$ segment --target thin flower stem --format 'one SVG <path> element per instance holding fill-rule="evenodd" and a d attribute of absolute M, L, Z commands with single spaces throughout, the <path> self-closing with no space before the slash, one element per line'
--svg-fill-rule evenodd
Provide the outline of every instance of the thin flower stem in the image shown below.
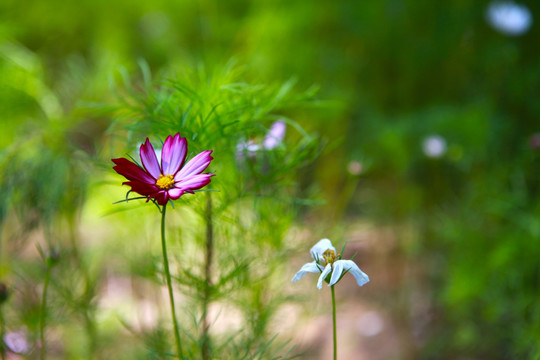
<path fill-rule="evenodd" d="M 180 338 L 179 329 L 176 317 L 175 305 L 170 273 L 168 260 L 167 253 L 165 235 L 165 226 L 166 204 L 162 207 L 161 232 L 161 237 L 164 266 L 171 308 L 171 314 L 173 322 L 174 328 L 174 332 L 178 355 L 178 359 L 182 359 L 182 348 Z"/>
<path fill-rule="evenodd" d="M 46 348 L 45 335 L 45 331 L 47 316 L 47 299 L 48 287 L 50 279 L 51 271 L 51 266 L 47 263 L 47 269 L 45 275 L 42 297 L 40 315 L 40 321 L 39 325 L 40 331 L 40 360 L 46 360 Z"/>
<path fill-rule="evenodd" d="M 207 360 L 211 359 L 211 350 L 209 334 L 208 309 L 210 301 L 212 285 L 212 265 L 214 248 L 213 241 L 213 223 L 212 208 L 211 193 L 207 191 L 207 204 L 205 220 L 206 222 L 206 243 L 205 245 L 206 249 L 205 258 L 205 284 L 203 297 L 202 312 L 202 356 L 203 360 Z"/>
<path fill-rule="evenodd" d="M 333 360 L 337 360 L 337 339 L 336 318 L 336 309 L 335 294 L 334 285 L 331 286 L 332 304 L 333 325 Z"/>

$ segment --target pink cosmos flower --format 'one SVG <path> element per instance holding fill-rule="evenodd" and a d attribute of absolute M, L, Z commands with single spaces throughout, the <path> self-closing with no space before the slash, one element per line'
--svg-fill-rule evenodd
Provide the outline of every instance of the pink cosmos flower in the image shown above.
<path fill-rule="evenodd" d="M 213 174 L 202 173 L 208 166 L 213 158 L 211 155 L 212 151 L 203 151 L 184 164 L 187 153 L 187 138 L 181 138 L 179 132 L 174 137 L 169 135 L 165 141 L 161 154 L 161 162 L 157 158 L 156 153 L 148 138 L 140 148 L 140 156 L 144 169 L 132 162 L 124 158 L 111 159 L 117 165 L 112 168 L 130 181 L 122 183 L 131 186 L 131 190 L 147 197 L 155 199 L 159 205 L 164 206 L 169 199 L 176 200 L 185 193 L 192 193 L 210 183 Z"/>
<path fill-rule="evenodd" d="M 264 138 L 263 148 L 270 150 L 275 148 L 279 146 L 282 142 L 285 136 L 286 130 L 286 125 L 284 121 L 279 120 L 274 122 L 271 126 L 269 133 Z"/>

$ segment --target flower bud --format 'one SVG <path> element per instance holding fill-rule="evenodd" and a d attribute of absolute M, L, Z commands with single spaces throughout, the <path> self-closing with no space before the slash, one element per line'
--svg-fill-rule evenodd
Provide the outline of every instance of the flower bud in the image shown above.
<path fill-rule="evenodd" d="M 4 283 L 0 283 L 0 304 L 4 303 L 8 298 L 9 297 L 9 293 L 7 285 Z"/>
<path fill-rule="evenodd" d="M 58 263 L 60 256 L 59 251 L 56 249 L 52 249 L 49 254 L 49 255 L 46 260 L 46 265 L 49 267 L 53 267 Z"/>

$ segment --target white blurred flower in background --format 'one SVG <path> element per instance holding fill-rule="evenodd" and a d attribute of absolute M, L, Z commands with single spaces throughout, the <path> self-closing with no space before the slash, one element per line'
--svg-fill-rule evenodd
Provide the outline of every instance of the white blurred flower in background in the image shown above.
<path fill-rule="evenodd" d="M 260 149 L 260 148 L 261 147 L 252 140 L 248 140 L 250 141 L 239 143 L 237 146 L 237 151 L 240 153 L 248 152 L 249 153 L 254 153 Z"/>
<path fill-rule="evenodd" d="M 261 150 L 270 150 L 274 149 L 280 145 L 285 137 L 286 131 L 286 123 L 280 120 L 276 120 L 271 126 L 268 132 L 265 136 L 263 140 L 262 144 L 258 143 L 253 140 L 242 142 L 237 145 L 237 156 L 240 160 L 243 156 L 246 152 L 249 158 L 254 157 L 255 153 Z"/>
<path fill-rule="evenodd" d="M 528 31 L 532 24 L 532 15 L 529 9 L 525 5 L 521 5 L 511 1 L 492 1 L 487 8 L 486 15 L 488 23 L 496 30 L 508 36 L 517 36 L 525 34 Z"/>
<path fill-rule="evenodd" d="M 364 168 L 363 164 L 359 161 L 355 160 L 353 160 L 348 163 L 347 168 L 348 172 L 352 175 L 360 175 L 362 172 Z"/>
<path fill-rule="evenodd" d="M 439 135 L 430 135 L 424 139 L 422 146 L 425 155 L 431 158 L 439 158 L 443 156 L 446 152 L 447 148 L 447 144 L 445 139 Z"/>
<path fill-rule="evenodd" d="M 379 334 L 383 331 L 385 326 L 384 321 L 380 314 L 375 311 L 369 311 L 360 316 L 357 321 L 357 328 L 359 333 L 366 337 L 371 337 Z"/>

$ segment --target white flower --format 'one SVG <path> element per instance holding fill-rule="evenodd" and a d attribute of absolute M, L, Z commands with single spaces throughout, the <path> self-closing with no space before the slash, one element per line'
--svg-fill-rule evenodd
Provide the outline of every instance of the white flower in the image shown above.
<path fill-rule="evenodd" d="M 362 286 L 368 282 L 369 282 L 369 276 L 362 272 L 359 268 L 352 260 L 341 260 L 339 256 L 336 257 L 336 250 L 329 239 L 323 239 L 311 248 L 310 253 L 315 261 L 305 264 L 295 275 L 292 280 L 293 283 L 299 281 L 306 273 L 320 273 L 317 285 L 318 290 L 322 289 L 322 284 L 329 274 L 331 274 L 330 281 L 328 286 L 332 286 L 339 282 L 343 275 L 349 272 L 354 276 L 359 286 Z"/>
<path fill-rule="evenodd" d="M 347 168 L 348 172 L 352 175 L 360 175 L 362 172 L 364 167 L 362 163 L 358 161 L 354 160 L 353 160 L 349 162 Z"/>
<path fill-rule="evenodd" d="M 430 135 L 424 139 L 422 146 L 425 155 L 432 158 L 438 158 L 442 156 L 446 153 L 447 148 L 447 144 L 445 139 L 438 135 Z"/>
<path fill-rule="evenodd" d="M 524 5 L 517 4 L 512 1 L 494 1 L 489 4 L 486 13 L 487 19 L 491 26 L 498 31 L 506 35 L 513 36 L 518 36 L 526 33 L 532 24 L 532 16 L 530 10 Z"/>

